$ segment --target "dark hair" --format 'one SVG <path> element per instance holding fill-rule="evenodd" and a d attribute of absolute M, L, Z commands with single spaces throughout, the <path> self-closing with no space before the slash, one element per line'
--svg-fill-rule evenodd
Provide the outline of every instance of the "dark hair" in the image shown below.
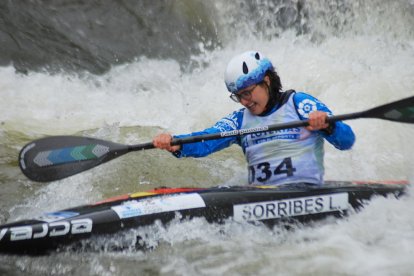
<path fill-rule="evenodd" d="M 265 81 L 261 82 L 269 89 L 269 100 L 266 106 L 266 107 L 265 111 L 260 115 L 266 115 L 269 111 L 273 109 L 279 101 L 282 91 L 282 86 L 280 78 L 277 73 L 278 72 L 269 70 L 266 72 L 266 76 L 268 76 L 270 80 L 270 86 L 267 85 Z"/>
<path fill-rule="evenodd" d="M 270 80 L 270 92 L 277 94 L 281 93 L 282 91 L 282 86 L 280 78 L 277 73 L 276 71 L 270 71 L 270 70 L 266 72 L 266 76 L 268 76 Z"/>

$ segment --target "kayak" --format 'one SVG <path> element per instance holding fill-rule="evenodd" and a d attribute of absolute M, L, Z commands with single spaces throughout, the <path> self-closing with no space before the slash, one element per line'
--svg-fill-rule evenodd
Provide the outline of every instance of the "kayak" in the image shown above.
<path fill-rule="evenodd" d="M 152 224 L 156 221 L 160 221 L 165 224 L 177 217 L 189 220 L 196 217 L 203 217 L 210 223 L 224 223 L 228 220 L 243 223 L 256 223 L 271 226 L 278 224 L 306 223 L 312 221 L 323 219 L 329 216 L 340 217 L 346 216 L 350 210 L 358 210 L 374 196 L 399 197 L 405 193 L 407 182 L 393 182 L 381 183 L 328 181 L 322 185 L 317 185 L 304 183 L 276 186 L 221 186 L 210 188 L 169 188 L 163 187 L 143 192 L 138 192 L 107 199 L 96 203 L 53 212 L 47 212 L 33 219 L 19 221 L 6 224 L 0 226 L 0 252 L 5 253 L 28 254 L 38 254 L 57 249 L 69 244 L 96 236 L 115 233 Z"/>

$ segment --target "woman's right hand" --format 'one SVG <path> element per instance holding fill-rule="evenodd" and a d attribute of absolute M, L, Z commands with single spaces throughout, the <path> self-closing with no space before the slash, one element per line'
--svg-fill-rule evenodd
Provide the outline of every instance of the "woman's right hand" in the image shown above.
<path fill-rule="evenodd" d="M 173 152 L 180 150 L 181 146 L 179 145 L 172 146 L 171 143 L 173 139 L 172 135 L 168 133 L 161 133 L 153 138 L 153 144 L 156 148 L 163 149 L 168 151 Z"/>

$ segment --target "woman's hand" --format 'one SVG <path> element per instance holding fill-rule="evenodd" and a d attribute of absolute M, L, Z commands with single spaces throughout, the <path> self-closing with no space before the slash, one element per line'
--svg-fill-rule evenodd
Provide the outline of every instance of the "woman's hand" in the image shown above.
<path fill-rule="evenodd" d="M 315 111 L 309 114 L 309 126 L 306 127 L 307 130 L 312 131 L 322 130 L 327 128 L 329 127 L 329 123 L 326 122 L 328 115 L 326 112 L 320 111 Z"/>
<path fill-rule="evenodd" d="M 173 139 L 172 135 L 168 133 L 163 133 L 158 135 L 153 138 L 153 144 L 156 148 L 163 149 L 168 151 L 173 152 L 180 150 L 181 146 L 179 145 L 172 146 L 171 143 Z"/>

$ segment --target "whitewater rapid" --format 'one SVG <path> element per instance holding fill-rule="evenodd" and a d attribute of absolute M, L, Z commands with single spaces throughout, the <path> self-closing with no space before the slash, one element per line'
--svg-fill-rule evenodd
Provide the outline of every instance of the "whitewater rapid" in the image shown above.
<path fill-rule="evenodd" d="M 261 21 L 242 21 L 239 16 L 247 14 L 251 7 L 217 1 L 213 5 L 221 11 L 215 14 L 217 28 L 225 27 L 218 35 L 222 46 L 211 49 L 200 44 L 199 53 L 188 56 L 194 66 L 183 69 L 181 63 L 173 58 L 152 58 L 138 55 L 133 61 L 112 65 L 108 71 L 98 75 L 85 71 L 79 72 L 38 70 L 25 73 L 17 72 L 12 64 L 0 67 L 0 183 L 2 187 L 0 198 L 0 219 L 2 223 L 74 206 L 98 201 L 107 197 L 164 186 L 188 186 L 241 185 L 247 183 L 246 163 L 237 145 L 203 159 L 178 160 L 169 153 L 156 150 L 132 153 L 87 172 L 57 182 L 40 184 L 29 181 L 19 171 L 17 161 L 18 152 L 24 144 L 34 139 L 50 135 L 84 135 L 127 144 L 148 142 L 159 132 L 178 134 L 204 129 L 240 106 L 230 100 L 223 81 L 224 68 L 231 57 L 246 50 L 258 49 L 272 60 L 281 78 L 284 89 L 293 89 L 310 93 L 325 103 L 336 115 L 360 111 L 414 95 L 414 41 L 411 9 L 413 4 L 408 1 L 356 1 L 347 5 L 343 17 L 325 19 L 331 8 L 340 11 L 325 1 L 317 2 L 310 11 L 314 33 L 300 35 L 294 27 L 281 30 L 279 25 L 261 25 L 269 28 L 257 34 L 250 32 Z M 414 204 L 411 187 L 407 196 L 399 200 L 391 198 L 376 198 L 363 211 L 343 220 L 330 220 L 309 226 L 299 226 L 293 231 L 230 223 L 223 225 L 211 225 L 201 219 L 182 223 L 174 222 L 170 226 L 155 225 L 93 243 L 92 250 L 84 252 L 63 252 L 41 257 L 1 256 L 0 272 L 28 275 L 62 274 L 89 275 L 172 275 L 247 275 L 251 274 L 318 275 L 328 274 L 351 275 L 409 275 L 413 272 L 414 221 L 413 216 Z M 414 126 L 374 119 L 361 119 L 348 122 L 356 134 L 356 143 L 350 151 L 338 151 L 325 142 L 325 178 L 331 180 L 406 180 L 414 184 L 414 149 L 412 145 Z M 153 249 L 144 252 L 131 250 L 123 252 L 105 251 L 105 245 L 126 241 L 132 243 L 138 233 Z M 260 15 L 260 7 L 267 7 L 261 15 L 272 21 L 267 12 L 279 6 L 256 0 L 254 11 Z M 230 30 L 233 26 L 240 27 L 235 34 Z"/>

